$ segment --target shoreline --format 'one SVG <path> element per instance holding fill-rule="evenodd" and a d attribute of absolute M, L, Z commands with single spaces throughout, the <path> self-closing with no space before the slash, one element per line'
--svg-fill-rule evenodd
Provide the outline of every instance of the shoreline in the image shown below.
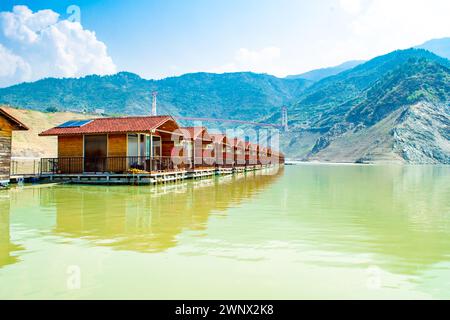
<path fill-rule="evenodd" d="M 316 165 L 339 166 L 397 166 L 401 167 L 416 166 L 440 166 L 449 167 L 450 164 L 445 164 L 441 163 L 437 164 L 414 164 L 394 162 L 390 162 L 368 163 L 363 163 L 341 162 L 331 162 L 309 161 L 302 161 L 293 160 L 285 162 L 285 166 L 289 166 L 312 165 Z"/>

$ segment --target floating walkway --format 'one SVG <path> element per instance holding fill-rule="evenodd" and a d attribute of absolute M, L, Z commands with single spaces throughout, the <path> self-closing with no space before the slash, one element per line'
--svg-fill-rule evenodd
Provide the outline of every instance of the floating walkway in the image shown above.
<path fill-rule="evenodd" d="M 243 173 L 278 167 L 284 165 L 259 165 L 243 167 L 227 168 L 212 168 L 187 171 L 181 171 L 159 172 L 143 174 L 111 174 L 107 173 L 95 174 L 43 174 L 39 176 L 39 180 L 43 182 L 81 184 L 106 185 L 151 185 L 172 183 L 190 179 L 202 179 L 217 176 L 231 175 L 237 173 Z"/>

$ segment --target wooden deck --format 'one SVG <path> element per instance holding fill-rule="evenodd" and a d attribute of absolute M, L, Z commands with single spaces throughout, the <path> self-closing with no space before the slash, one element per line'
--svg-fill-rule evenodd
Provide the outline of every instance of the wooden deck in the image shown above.
<path fill-rule="evenodd" d="M 38 177 L 41 181 L 48 182 L 53 182 L 79 184 L 110 185 L 151 185 L 171 183 L 189 179 L 197 179 L 210 178 L 219 175 L 219 176 L 237 174 L 244 174 L 253 171 L 276 167 L 276 165 L 260 165 L 256 166 L 229 168 L 216 168 L 202 169 L 190 171 L 183 171 L 161 172 L 142 174 L 56 174 L 43 174 Z"/>

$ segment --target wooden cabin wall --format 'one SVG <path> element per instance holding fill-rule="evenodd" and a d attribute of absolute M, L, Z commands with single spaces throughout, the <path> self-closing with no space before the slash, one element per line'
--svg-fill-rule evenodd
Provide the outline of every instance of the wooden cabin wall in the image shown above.
<path fill-rule="evenodd" d="M 204 150 L 205 146 L 206 147 L 205 142 L 199 139 L 198 139 L 193 142 L 194 144 L 194 154 L 193 152 L 194 159 L 194 163 L 197 167 L 202 168 L 206 163 L 204 158 L 207 156 Z"/>
<path fill-rule="evenodd" d="M 223 165 L 225 161 L 224 156 L 224 147 L 223 143 L 214 142 L 214 150 L 216 165 Z"/>
<path fill-rule="evenodd" d="M 58 173 L 64 174 L 81 173 L 84 171 L 83 164 L 83 136 L 58 136 L 58 158 L 60 158 L 58 161 Z"/>
<path fill-rule="evenodd" d="M 4 118 L 0 116 L 0 180 L 10 180 L 11 160 L 11 154 L 12 132 L 12 127 L 10 123 Z"/>
<path fill-rule="evenodd" d="M 256 165 L 258 161 L 258 157 L 256 153 L 257 152 L 255 148 L 250 147 L 246 149 L 246 155 L 245 157 L 247 165 Z"/>
<path fill-rule="evenodd" d="M 165 141 L 162 144 L 162 156 L 165 157 L 170 157 L 172 156 L 172 152 L 174 148 L 174 143 L 170 141 L 171 142 Z"/>
<path fill-rule="evenodd" d="M 214 150 L 216 158 L 216 164 L 220 166 L 232 166 L 234 163 L 234 154 L 233 147 L 227 145 L 222 142 L 220 143 L 215 143 L 215 150 Z"/>
<path fill-rule="evenodd" d="M 83 136 L 79 135 L 81 136 L 59 136 L 58 139 L 58 157 L 60 158 L 71 157 L 83 157 Z"/>
<path fill-rule="evenodd" d="M 196 163 L 202 164 L 203 152 L 203 141 L 198 139 L 193 142 L 194 152 L 194 156 Z"/>
<path fill-rule="evenodd" d="M 215 163 L 215 156 L 216 158 L 214 144 L 210 141 L 204 141 L 203 143 L 202 150 L 203 148 L 202 156 L 205 160 L 206 158 L 206 163 L 210 165 Z"/>
<path fill-rule="evenodd" d="M 110 134 L 108 138 L 108 157 L 126 157 L 127 155 L 127 135 L 125 134 Z"/>
<path fill-rule="evenodd" d="M 173 157 L 171 156 L 182 157 L 184 154 L 183 150 L 184 151 L 182 146 L 180 145 L 176 147 L 176 145 L 172 138 L 171 134 L 161 133 L 162 149 L 162 156 L 165 157 Z M 181 138 L 180 141 L 181 143 Z"/>
<path fill-rule="evenodd" d="M 175 133 L 182 134 L 176 122 L 171 120 L 166 122 L 158 128 L 161 137 L 162 145 L 162 156 L 165 157 L 177 156 L 182 157 L 184 153 L 183 152 L 183 147 L 179 146 L 174 150 L 175 146 L 175 142 L 174 142 L 172 137 L 172 133 L 177 134 Z M 180 143 L 182 139 L 180 135 Z"/>
<path fill-rule="evenodd" d="M 108 157 L 112 157 L 116 159 L 108 159 L 108 164 L 107 164 L 109 172 L 121 173 L 126 171 L 128 167 L 127 166 L 127 139 L 128 139 L 126 134 L 108 134 Z"/>
<path fill-rule="evenodd" d="M 268 152 L 264 150 L 260 150 L 258 153 L 258 164 L 262 164 L 264 165 L 269 164 L 270 160 L 268 157 L 267 153 Z"/>
<path fill-rule="evenodd" d="M 234 148 L 231 146 L 225 145 L 224 148 L 225 148 L 223 152 L 224 166 L 230 166 L 234 165 Z"/>
<path fill-rule="evenodd" d="M 234 152 L 234 160 L 236 165 L 245 165 L 246 163 L 246 159 L 245 146 L 241 144 L 238 144 Z"/>

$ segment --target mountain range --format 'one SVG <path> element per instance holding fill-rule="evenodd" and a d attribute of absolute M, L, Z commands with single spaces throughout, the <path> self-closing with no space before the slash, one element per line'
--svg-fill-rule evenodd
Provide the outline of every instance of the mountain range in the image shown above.
<path fill-rule="evenodd" d="M 439 56 L 449 59 L 450 59 L 450 37 L 446 37 L 448 38 L 434 39 L 430 40 L 416 47 L 416 48 L 420 49 L 424 49 L 434 53 Z"/>
<path fill-rule="evenodd" d="M 111 76 L 89 76 L 77 79 L 73 78 L 61 79 L 50 78 L 31 83 L 25 83 L 0 90 L 0 102 L 22 108 L 44 111 L 49 110 L 70 111 L 79 112 L 83 111 L 92 112 L 98 109 L 105 110 L 106 114 L 119 115 L 136 115 L 147 114 L 151 111 L 152 97 L 152 92 L 158 91 L 158 113 L 163 114 L 169 114 L 179 116 L 249 120 L 256 120 L 275 112 L 283 105 L 292 103 L 304 89 L 311 85 L 310 81 L 302 79 L 281 79 L 270 75 L 250 73 L 231 73 L 223 74 L 197 73 L 157 80 L 146 80 L 133 73 L 122 72 Z"/>
<path fill-rule="evenodd" d="M 390 53 L 333 77 L 322 80 L 305 90 L 300 101 L 290 109 L 293 116 L 290 121 L 291 133 L 284 140 L 284 147 L 290 155 L 300 159 L 336 162 L 369 162 L 392 161 L 429 164 L 442 163 L 450 164 L 450 61 L 425 50 L 412 49 Z"/>
<path fill-rule="evenodd" d="M 316 70 L 302 75 L 283 78 L 246 72 L 221 74 L 198 73 L 158 80 L 145 80 L 134 74 L 125 72 L 110 76 L 92 76 L 76 79 L 45 79 L 32 83 L 25 83 L 0 90 L 0 103 L 12 105 L 16 107 L 50 112 L 58 110 L 76 111 L 102 109 L 109 115 L 136 114 L 149 114 L 152 91 L 158 91 L 158 112 L 179 116 L 245 120 L 269 123 L 281 123 L 280 106 L 287 105 L 289 113 L 289 132 L 282 135 L 282 146 L 288 157 L 309 161 L 348 162 L 392 162 L 425 164 L 450 163 L 450 63 L 446 55 L 450 46 L 450 38 L 428 42 L 414 49 L 400 50 L 366 61 L 353 61 L 334 68 Z"/>
<path fill-rule="evenodd" d="M 345 62 L 337 66 L 319 69 L 310 71 L 302 74 L 296 75 L 292 75 L 285 77 L 288 79 L 303 79 L 312 81 L 316 82 L 328 77 L 333 76 L 345 71 L 353 68 L 365 62 L 366 61 L 360 60 L 351 61 Z"/>

